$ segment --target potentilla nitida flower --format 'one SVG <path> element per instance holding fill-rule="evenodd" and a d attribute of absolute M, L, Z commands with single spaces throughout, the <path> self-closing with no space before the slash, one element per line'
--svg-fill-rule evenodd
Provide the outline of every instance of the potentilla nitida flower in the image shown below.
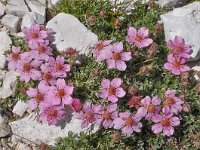
<path fill-rule="evenodd" d="M 141 100 L 141 103 L 142 107 L 138 108 L 136 116 L 137 115 L 141 117 L 145 117 L 145 119 L 150 120 L 151 120 L 151 119 L 155 114 L 159 113 L 159 112 L 161 108 L 159 106 L 161 102 L 161 99 L 157 96 L 153 97 L 152 99 L 148 96 L 145 97 L 145 98 Z"/>
<path fill-rule="evenodd" d="M 70 71 L 70 66 L 69 64 L 65 64 L 64 59 L 65 58 L 61 56 L 57 56 L 55 60 L 53 57 L 50 57 L 49 60 L 49 65 L 51 69 L 52 73 L 55 77 L 62 78 L 66 77 L 68 72 Z"/>
<path fill-rule="evenodd" d="M 190 69 L 186 64 L 185 66 L 185 62 L 186 60 L 182 58 L 176 57 L 172 54 L 169 54 L 167 57 L 168 62 L 164 64 L 164 68 L 168 70 L 174 74 L 175 75 L 179 75 L 190 70 Z"/>
<path fill-rule="evenodd" d="M 42 103 L 40 107 L 40 111 L 41 111 L 39 115 L 39 120 L 43 122 L 47 121 L 49 125 L 55 125 L 57 122 L 65 117 L 65 113 L 66 113 L 64 110 L 63 106 L 59 105 L 54 105 L 50 102 L 44 102 L 46 103 Z"/>
<path fill-rule="evenodd" d="M 33 60 L 33 59 L 28 51 L 27 53 L 26 51 L 26 53 L 21 54 L 21 58 L 16 65 L 17 66 L 16 70 L 20 75 L 20 79 L 21 81 L 25 81 L 26 83 L 30 81 L 30 79 L 37 80 L 39 80 L 41 77 L 41 72 L 38 70 L 42 62 L 38 60 Z"/>
<path fill-rule="evenodd" d="M 111 81 L 107 79 L 103 79 L 101 83 L 102 88 L 103 88 L 100 92 L 100 97 L 104 99 L 106 99 L 111 102 L 114 103 L 118 101 L 118 98 L 120 98 L 124 97 L 126 93 L 123 89 L 122 87 L 121 89 L 122 80 L 119 78 L 115 78 Z"/>
<path fill-rule="evenodd" d="M 182 110 L 182 104 L 185 102 L 183 101 L 179 98 L 176 96 L 176 90 L 172 90 L 168 89 L 165 93 L 165 95 L 163 103 L 164 107 L 169 107 L 169 108 L 171 111 L 172 112 L 176 114 Z"/>
<path fill-rule="evenodd" d="M 141 104 L 141 101 L 143 99 L 139 96 L 132 96 L 128 102 L 127 104 L 129 107 L 130 108 L 135 107 L 137 110 Z"/>
<path fill-rule="evenodd" d="M 111 52 L 110 58 L 108 59 L 107 60 L 107 65 L 108 69 L 115 69 L 115 68 L 120 71 L 125 71 L 127 67 L 126 63 L 124 62 L 127 61 L 131 60 L 132 56 L 131 57 L 131 52 L 123 52 L 123 43 L 121 42 L 116 42 L 118 43 L 114 43 L 111 48 L 110 50 Z"/>
<path fill-rule="evenodd" d="M 19 47 L 12 47 L 12 52 L 11 53 L 7 55 L 8 65 L 8 69 L 15 70 L 17 67 L 16 63 L 17 65 L 18 63 L 18 62 L 21 58 L 21 51 Z"/>
<path fill-rule="evenodd" d="M 37 108 L 39 104 L 40 106 L 41 104 L 41 103 L 45 102 L 45 100 L 47 97 L 47 93 L 49 89 L 49 87 L 45 82 L 41 81 L 38 85 L 38 87 L 36 88 L 29 88 L 26 92 L 26 93 L 30 98 L 30 99 L 28 103 L 30 109 L 33 110 Z"/>
<path fill-rule="evenodd" d="M 143 48 L 149 46 L 151 43 L 152 45 L 153 40 L 149 38 L 148 39 L 149 30 L 144 27 L 140 28 L 138 31 L 133 27 L 129 27 L 128 31 L 128 35 L 126 37 L 126 41 L 130 43 L 133 43 L 136 47 L 141 48 Z"/>
<path fill-rule="evenodd" d="M 169 40 L 167 44 L 168 48 L 172 51 L 171 52 L 177 56 L 179 56 L 179 57 L 187 59 L 190 58 L 189 52 L 190 54 L 191 50 L 191 47 L 185 43 L 184 39 L 183 38 L 179 36 L 175 36 L 174 40 Z"/>
<path fill-rule="evenodd" d="M 169 108 L 164 108 L 163 110 L 163 114 L 156 114 L 152 117 L 152 121 L 155 123 L 157 123 L 152 126 L 152 131 L 156 134 L 160 133 L 161 132 L 165 133 L 163 134 L 169 136 L 170 136 L 174 134 L 174 127 L 179 125 L 180 123 L 180 119 L 178 117 L 174 117 L 172 112 L 171 112 Z"/>
<path fill-rule="evenodd" d="M 119 112 L 119 117 L 114 120 L 114 129 L 121 129 L 122 133 L 128 136 L 132 134 L 134 132 L 139 132 L 141 131 L 142 123 L 140 122 L 141 118 L 134 115 L 128 112 L 121 112 L 120 114 Z"/>
<path fill-rule="evenodd" d="M 95 122 L 97 117 L 99 117 L 95 112 L 95 106 L 94 106 L 90 103 L 88 102 L 84 104 L 83 105 L 82 111 L 74 113 L 74 117 L 77 119 L 82 120 L 81 127 L 84 128 L 89 126 L 87 125 L 91 124 L 89 123 L 96 124 Z"/>
<path fill-rule="evenodd" d="M 53 99 L 52 104 L 57 105 L 63 104 L 67 105 L 71 105 L 71 104 L 73 100 L 73 98 L 71 96 L 73 92 L 74 88 L 73 85 L 67 85 L 64 79 L 57 79 L 56 85 L 54 86 L 50 86 L 48 94 L 49 98 L 49 99 Z"/>
<path fill-rule="evenodd" d="M 118 117 L 117 104 L 109 104 L 108 106 L 104 107 L 105 106 L 100 106 L 101 107 L 96 109 L 95 108 L 95 113 L 98 114 L 100 114 L 98 118 L 97 116 L 96 122 L 95 120 L 96 124 L 102 124 L 102 125 L 105 129 L 110 128 L 112 128 L 114 124 L 113 125 L 113 120 Z M 96 107 L 100 107 L 98 106 L 96 106 Z"/>

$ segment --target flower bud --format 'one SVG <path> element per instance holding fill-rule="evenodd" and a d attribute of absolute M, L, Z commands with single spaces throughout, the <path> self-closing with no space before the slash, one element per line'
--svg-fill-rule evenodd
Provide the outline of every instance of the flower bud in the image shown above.
<path fill-rule="evenodd" d="M 154 42 L 153 42 L 149 48 L 147 49 L 148 57 L 150 57 L 150 58 L 154 56 L 156 56 L 158 48 L 158 44 Z"/>
<path fill-rule="evenodd" d="M 92 74 L 94 76 L 98 76 L 100 73 L 98 68 L 94 68 L 96 69 L 93 69 Z"/>
<path fill-rule="evenodd" d="M 45 143 L 41 143 L 39 146 L 39 149 L 42 150 L 47 150 L 47 146 L 48 147 Z"/>
<path fill-rule="evenodd" d="M 132 96 L 127 104 L 129 107 L 129 108 L 136 107 L 134 108 L 138 109 L 142 99 L 140 96 Z"/>
<path fill-rule="evenodd" d="M 119 29 L 122 25 L 123 24 L 121 19 L 117 18 L 116 18 L 114 22 L 115 28 L 115 29 Z"/>
<path fill-rule="evenodd" d="M 183 109 L 183 111 L 188 112 L 190 111 L 190 107 L 188 103 L 184 103 L 182 107 Z"/>
<path fill-rule="evenodd" d="M 187 72 L 185 72 L 181 74 L 181 79 L 183 80 L 187 80 L 189 76 L 189 73 Z"/>
<path fill-rule="evenodd" d="M 181 81 L 181 85 L 186 88 L 187 88 L 189 84 L 188 79 L 182 79 Z"/>
<path fill-rule="evenodd" d="M 72 55 L 76 54 L 76 49 L 70 48 L 66 49 L 66 51 L 64 53 L 67 55 Z"/>
<path fill-rule="evenodd" d="M 96 23 L 96 16 L 92 15 L 94 16 L 89 16 L 87 19 L 88 24 L 93 25 Z"/>
<path fill-rule="evenodd" d="M 128 92 L 130 95 L 137 95 L 138 93 L 138 89 L 135 85 L 131 85 L 130 87 L 129 85 Z"/>
<path fill-rule="evenodd" d="M 197 84 L 195 88 L 195 91 L 198 93 L 196 94 L 200 94 L 200 84 Z"/>
<path fill-rule="evenodd" d="M 112 136 L 112 140 L 115 142 L 116 142 L 120 141 L 121 137 L 121 133 L 118 131 L 117 131 L 110 136 Z"/>
<path fill-rule="evenodd" d="M 99 13 L 100 18 L 101 17 L 104 17 L 105 15 L 105 11 L 101 10 Z"/>
<path fill-rule="evenodd" d="M 156 23 L 158 24 L 154 25 L 154 28 L 156 32 L 161 32 L 162 28 L 161 24 Z"/>
<path fill-rule="evenodd" d="M 82 108 L 82 104 L 79 99 L 74 98 L 71 105 L 73 109 L 77 112 L 81 111 Z"/>

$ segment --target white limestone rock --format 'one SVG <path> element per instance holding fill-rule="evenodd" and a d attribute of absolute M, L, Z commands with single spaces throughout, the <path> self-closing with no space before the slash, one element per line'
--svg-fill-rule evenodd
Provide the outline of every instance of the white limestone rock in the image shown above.
<path fill-rule="evenodd" d="M 5 5 L 3 3 L 2 4 L 0 0 L 0 16 L 1 18 L 4 14 L 5 10 Z"/>
<path fill-rule="evenodd" d="M 28 12 L 29 12 L 28 8 L 25 3 L 24 0 L 8 0 L 6 7 L 6 12 L 7 14 L 11 14 L 21 17 L 27 13 Z"/>
<path fill-rule="evenodd" d="M 0 32 L 0 69 L 4 69 L 4 67 L 6 62 L 6 58 L 4 54 L 4 52 L 10 49 L 10 44 L 11 46 L 12 42 L 10 38 L 6 32 Z"/>
<path fill-rule="evenodd" d="M 51 8 L 56 7 L 61 0 L 47 0 L 48 6 L 48 8 Z"/>
<path fill-rule="evenodd" d="M 198 54 L 200 50 L 200 2 L 195 2 L 193 3 L 188 5 L 181 8 L 177 8 L 165 14 L 161 15 L 161 20 L 163 21 L 164 25 L 165 35 L 166 41 L 171 40 L 169 39 L 174 39 L 175 35 L 180 36 L 184 38 L 186 42 L 192 46 L 193 53 L 190 55 L 194 58 L 197 59 L 199 58 Z"/>
<path fill-rule="evenodd" d="M 15 33 L 19 31 L 19 27 L 20 21 L 21 20 L 20 17 L 15 16 L 10 14 L 8 14 L 4 16 L 1 21 L 2 25 L 3 25 L 11 32 Z"/>
<path fill-rule="evenodd" d="M 24 101 L 18 101 L 16 105 L 14 107 L 12 112 L 17 115 L 21 117 L 22 117 L 25 112 L 28 108 L 28 104 L 23 102 Z"/>
<path fill-rule="evenodd" d="M 87 55 L 90 51 L 90 47 L 94 46 L 94 45 L 98 40 L 98 39 L 97 35 L 93 33 L 89 30 L 75 17 L 69 14 L 61 13 L 60 13 L 53 18 L 47 23 L 47 28 L 51 28 L 55 33 L 54 37 L 51 40 L 58 50 L 59 51 L 63 51 L 70 47 L 75 49 L 80 52 L 78 53 Z"/>
<path fill-rule="evenodd" d="M 46 6 L 45 6 L 36 0 L 26 0 L 26 2 L 28 5 L 28 6 L 31 10 L 31 11 L 41 15 L 41 16 L 46 17 Z"/>
<path fill-rule="evenodd" d="M 10 126 L 8 124 L 8 119 L 7 118 L 0 115 L 0 138 L 7 136 L 9 133 L 10 135 L 11 129 L 10 131 Z"/>
<path fill-rule="evenodd" d="M 13 71 L 10 71 L 6 72 L 6 73 L 3 79 L 3 83 L 1 87 L 0 88 L 0 98 L 4 98 L 3 99 L 8 97 L 12 95 L 15 91 L 16 86 L 16 82 L 18 74 L 19 73 L 17 73 Z"/>
<path fill-rule="evenodd" d="M 10 123 L 11 129 L 12 127 L 12 132 L 17 135 L 25 138 L 35 143 L 36 143 L 40 144 L 41 142 L 45 143 L 49 145 L 53 145 L 54 144 L 56 139 L 60 137 L 65 137 L 67 136 L 69 131 L 71 131 L 75 134 L 79 134 L 81 131 L 84 132 L 88 130 L 88 128 L 81 129 L 81 121 L 76 119 L 72 118 L 71 122 L 67 123 L 64 127 L 52 125 L 50 126 L 46 123 L 39 123 L 37 120 L 36 114 L 34 113 L 33 113 L 28 116 L 24 118 Z M 96 126 L 93 131 L 94 132 L 96 132 L 98 130 L 98 126 Z"/>
<path fill-rule="evenodd" d="M 32 150 L 31 147 L 24 143 L 20 142 L 19 142 L 15 148 L 15 150 Z"/>
<path fill-rule="evenodd" d="M 24 14 L 21 25 L 21 29 L 23 29 L 25 27 L 29 27 L 33 24 L 44 24 L 45 22 L 45 18 L 42 16 L 34 12 L 28 12 L 28 14 L 27 12 L 25 16 Z"/>
<path fill-rule="evenodd" d="M 189 0 L 159 0 L 158 3 L 161 7 L 175 7 L 184 6 L 182 5 L 188 1 Z"/>

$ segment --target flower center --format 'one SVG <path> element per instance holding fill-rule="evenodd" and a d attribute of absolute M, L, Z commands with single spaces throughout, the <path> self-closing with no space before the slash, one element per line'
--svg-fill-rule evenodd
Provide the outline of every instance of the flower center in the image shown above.
<path fill-rule="evenodd" d="M 56 64 L 55 67 L 56 71 L 61 71 L 63 67 L 62 66 L 61 64 Z"/>
<path fill-rule="evenodd" d="M 165 127 L 166 127 L 170 126 L 170 122 L 169 119 L 164 119 L 162 120 L 161 121 L 161 125 Z"/>
<path fill-rule="evenodd" d="M 65 96 L 66 94 L 64 89 L 59 89 L 57 93 L 58 96 L 61 97 Z"/>
<path fill-rule="evenodd" d="M 155 109 L 155 106 L 152 104 L 151 103 L 148 107 L 148 111 L 149 113 L 153 113 Z"/>
<path fill-rule="evenodd" d="M 174 61 L 176 62 L 173 62 L 174 67 L 179 68 L 181 64 L 180 63 L 179 61 Z"/>
<path fill-rule="evenodd" d="M 172 105 L 176 102 L 175 101 L 173 98 L 169 97 L 167 97 L 164 102 L 165 107 L 167 105 Z"/>
<path fill-rule="evenodd" d="M 48 112 L 48 116 L 53 117 L 57 117 L 57 110 L 53 109 L 50 109 Z"/>
<path fill-rule="evenodd" d="M 115 60 L 120 60 L 121 56 L 120 57 L 120 53 L 115 53 L 114 52 L 113 57 Z"/>
<path fill-rule="evenodd" d="M 45 81 L 48 81 L 52 79 L 52 77 L 51 73 L 44 73 L 43 78 Z"/>
<path fill-rule="evenodd" d="M 86 112 L 85 116 L 86 114 L 86 119 L 89 121 L 93 120 L 94 117 L 92 113 L 90 112 Z"/>
<path fill-rule="evenodd" d="M 184 50 L 183 49 L 181 46 L 175 46 L 175 52 L 180 53 Z"/>
<path fill-rule="evenodd" d="M 35 97 L 36 101 L 39 102 L 43 101 L 44 97 L 42 93 L 38 93 Z"/>
<path fill-rule="evenodd" d="M 111 113 L 107 111 L 105 111 L 103 115 L 103 119 L 107 120 L 111 119 Z"/>
<path fill-rule="evenodd" d="M 20 55 L 17 53 L 13 53 L 12 55 L 12 59 L 16 61 L 20 58 Z"/>
<path fill-rule="evenodd" d="M 109 95 L 114 95 L 115 94 L 116 88 L 112 87 L 109 87 L 108 90 Z"/>
<path fill-rule="evenodd" d="M 96 45 L 96 49 L 99 51 L 101 51 L 104 47 L 103 43 L 99 43 L 97 44 Z"/>
<path fill-rule="evenodd" d="M 135 40 L 139 42 L 140 41 L 143 39 L 142 36 L 141 36 L 137 34 L 135 37 Z"/>
<path fill-rule="evenodd" d="M 25 72 L 29 72 L 31 69 L 31 65 L 29 63 L 25 63 L 23 66 L 23 71 Z"/>
<path fill-rule="evenodd" d="M 38 34 L 36 33 L 31 33 L 31 38 L 34 39 L 38 38 Z"/>
<path fill-rule="evenodd" d="M 125 119 L 125 124 L 126 126 L 130 126 L 134 125 L 135 122 L 134 122 L 133 118 L 129 117 Z"/>
<path fill-rule="evenodd" d="M 43 53 L 45 52 L 45 47 L 43 46 L 38 46 L 37 48 L 38 52 Z"/>

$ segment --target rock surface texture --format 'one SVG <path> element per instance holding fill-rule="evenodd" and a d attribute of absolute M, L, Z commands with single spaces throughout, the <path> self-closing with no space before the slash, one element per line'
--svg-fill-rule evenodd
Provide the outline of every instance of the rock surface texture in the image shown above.
<path fill-rule="evenodd" d="M 33 113 L 28 116 L 20 120 L 15 121 L 10 123 L 12 130 L 13 133 L 17 135 L 25 138 L 36 143 L 41 144 L 37 142 L 43 142 L 47 144 L 52 145 L 55 143 L 55 139 L 59 138 L 60 137 L 64 137 L 69 133 L 67 132 L 71 131 L 76 134 L 80 133 L 81 132 L 87 131 L 88 128 L 81 129 L 81 121 L 76 119 L 72 119 L 70 123 L 64 124 L 66 126 L 53 126 L 55 125 L 49 126 L 48 124 L 44 123 L 43 124 L 38 122 L 37 119 L 36 114 Z M 95 127 L 94 132 L 99 128 L 97 127 Z"/>
<path fill-rule="evenodd" d="M 98 39 L 96 35 L 89 30 L 75 17 L 69 14 L 61 13 L 60 13 L 50 20 L 47 24 L 47 28 L 51 28 L 55 34 L 53 38 L 51 39 L 53 43 L 59 51 L 63 51 L 67 49 L 68 48 L 73 48 L 80 52 L 78 53 L 87 55 L 89 53 L 90 49 L 90 47 L 94 46 Z"/>
<path fill-rule="evenodd" d="M 177 8 L 172 11 L 167 13 L 163 15 L 161 15 L 161 18 L 164 24 L 165 35 L 166 41 L 167 41 L 174 38 L 176 35 L 181 36 L 185 39 L 186 42 L 192 46 L 192 49 L 193 51 L 191 55 L 193 58 L 198 59 L 199 57 L 198 52 L 199 54 L 200 48 L 200 2 L 195 2 L 193 3 L 188 5 L 181 8 Z"/>
<path fill-rule="evenodd" d="M 11 129 L 10 131 L 10 126 L 8 124 L 8 119 L 5 117 L 1 116 L 1 113 L 0 116 L 0 138 L 7 136 L 9 133 L 10 135 Z"/>
<path fill-rule="evenodd" d="M 179 7 L 184 5 L 188 0 L 159 0 L 158 2 L 161 7 Z"/>

